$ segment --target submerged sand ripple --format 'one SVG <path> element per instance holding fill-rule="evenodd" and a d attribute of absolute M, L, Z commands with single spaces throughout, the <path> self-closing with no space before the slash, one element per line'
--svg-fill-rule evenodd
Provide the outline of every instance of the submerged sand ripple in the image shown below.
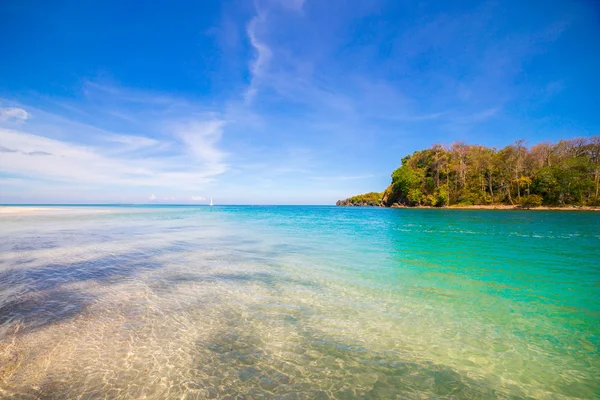
<path fill-rule="evenodd" d="M 451 306 L 441 309 L 419 290 L 401 296 L 345 278 L 352 272 L 341 271 L 326 263 L 307 268 L 312 260 L 301 257 L 302 245 L 288 245 L 244 234 L 239 227 L 234 233 L 227 224 L 215 226 L 211 220 L 189 224 L 169 219 L 161 223 L 162 235 L 149 228 L 147 219 L 133 215 L 125 232 L 112 233 L 96 220 L 73 222 L 86 227 L 63 226 L 64 232 L 85 232 L 85 238 L 67 243 L 58 241 L 50 227 L 35 234 L 57 240 L 57 246 L 47 248 L 48 239 L 36 242 L 35 248 L 21 251 L 19 238 L 2 251 L 0 282 L 10 284 L 1 294 L 0 349 L 0 396 L 6 398 L 235 398 L 341 398 L 572 398 L 593 396 L 598 367 L 592 364 L 585 375 L 578 366 L 579 360 L 560 355 L 562 362 L 574 366 L 567 369 L 553 361 L 558 355 L 527 347 L 527 341 L 511 340 L 476 316 L 465 316 Z M 31 237 L 21 225 L 12 227 L 24 241 Z M 564 381 L 576 382 L 571 388 Z M 482 307 L 488 299 L 481 297 Z"/>

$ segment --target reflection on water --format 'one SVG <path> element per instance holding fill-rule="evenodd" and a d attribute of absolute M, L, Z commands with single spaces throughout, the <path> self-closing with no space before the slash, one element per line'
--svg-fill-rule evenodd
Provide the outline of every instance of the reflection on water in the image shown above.
<path fill-rule="evenodd" d="M 324 207 L 268 207 L 158 208 L 112 208 L 104 213 L 79 212 L 54 215 L 1 215 L 0 229 L 0 397 L 9 398 L 328 398 L 478 399 L 489 398 L 592 398 L 600 391 L 599 327 L 600 217 L 596 214 L 474 212 L 470 211 L 341 209 Z"/>

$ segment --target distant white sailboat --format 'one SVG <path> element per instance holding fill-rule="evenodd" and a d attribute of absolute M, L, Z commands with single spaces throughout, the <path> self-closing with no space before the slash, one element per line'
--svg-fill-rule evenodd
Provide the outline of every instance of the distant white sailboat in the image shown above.
<path fill-rule="evenodd" d="M 211 196 L 210 205 L 211 206 L 215 205 L 213 204 L 213 200 Z"/>

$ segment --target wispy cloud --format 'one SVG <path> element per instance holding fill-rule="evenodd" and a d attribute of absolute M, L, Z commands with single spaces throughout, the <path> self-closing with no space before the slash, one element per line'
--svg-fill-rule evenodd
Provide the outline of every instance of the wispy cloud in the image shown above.
<path fill-rule="evenodd" d="M 213 117 L 207 117 L 207 120 L 193 120 L 189 122 L 175 124 L 172 129 L 175 136 L 179 138 L 187 147 L 188 152 L 200 161 L 210 165 L 219 173 L 225 171 L 226 167 L 222 162 L 226 154 L 216 147 L 217 143 L 221 140 L 223 129 L 227 122 L 219 119 L 210 119 Z"/>
<path fill-rule="evenodd" d="M 20 150 L 12 149 L 2 146 L 0 146 L 0 153 L 17 153 L 29 156 L 43 156 L 52 155 L 51 153 L 43 151 L 36 150 L 34 151 L 24 151 Z"/>
<path fill-rule="evenodd" d="M 258 30 L 265 22 L 267 18 L 267 14 L 265 12 L 254 17 L 249 23 L 247 29 L 247 34 L 250 42 L 255 51 L 256 54 L 250 65 L 251 79 L 249 86 L 244 96 L 245 102 L 249 104 L 256 95 L 258 90 L 258 86 L 266 71 L 269 63 L 272 56 L 272 52 L 270 48 L 258 38 Z"/>
<path fill-rule="evenodd" d="M 12 153 L 19 152 L 19 150 L 11 149 L 8 148 L 3 146 L 0 146 L 0 153 Z"/>
<path fill-rule="evenodd" d="M 10 127 L 0 125 L 0 150 L 3 154 L 0 164 L 0 171 L 24 177 L 47 180 L 66 187 L 81 185 L 91 185 L 108 188 L 129 187 L 146 187 L 169 188 L 184 192 L 204 187 L 228 169 L 225 159 L 228 155 L 219 148 L 225 122 L 210 115 L 188 113 L 186 108 L 175 114 L 168 105 L 161 109 L 153 99 L 162 96 L 148 93 L 151 104 L 145 108 L 141 98 L 136 98 L 135 112 L 143 116 L 143 125 L 134 127 L 146 133 L 134 135 L 105 130 L 104 128 L 75 121 L 53 113 L 32 108 L 36 123 L 29 124 L 27 107 L 10 109 L 3 114 L 23 119 L 23 124 Z M 100 115 L 115 104 L 125 105 L 131 101 L 131 97 L 126 90 L 97 85 L 89 83 L 88 90 L 101 87 L 107 107 L 103 108 L 94 104 L 96 115 Z M 39 162 L 31 162 L 31 156 L 41 157 Z M 126 93 L 125 98 L 121 97 L 120 93 Z M 86 132 L 77 136 L 76 132 Z M 129 108 L 124 107 L 123 114 Z"/>
<path fill-rule="evenodd" d="M 132 150 L 148 147 L 156 146 L 160 144 L 158 140 L 146 137 L 140 136 L 127 135 L 117 134 L 110 134 L 102 137 L 104 140 L 121 144 Z"/>
<path fill-rule="evenodd" d="M 246 34 L 255 54 L 249 65 L 249 69 L 251 76 L 250 83 L 244 95 L 245 104 L 250 104 L 257 93 L 261 84 L 268 80 L 272 79 L 272 77 L 267 78 L 270 66 L 274 53 L 270 45 L 263 39 L 267 34 L 269 29 L 268 20 L 272 9 L 282 9 L 295 12 L 301 15 L 304 3 L 304 0 L 283 0 L 279 1 L 267 1 L 263 4 L 259 1 L 255 1 L 254 6 L 256 14 L 247 25 Z"/>
<path fill-rule="evenodd" d="M 8 121 L 12 120 L 21 122 L 27 120 L 30 116 L 30 114 L 22 108 L 11 107 L 9 108 L 0 108 L 0 122 Z"/>

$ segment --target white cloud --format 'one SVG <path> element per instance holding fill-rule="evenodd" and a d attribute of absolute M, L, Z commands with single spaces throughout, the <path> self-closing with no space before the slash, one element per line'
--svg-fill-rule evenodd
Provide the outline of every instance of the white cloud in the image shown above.
<path fill-rule="evenodd" d="M 225 172 L 227 168 L 223 161 L 226 154 L 217 148 L 216 145 L 221 139 L 223 129 L 226 123 L 224 120 L 215 119 L 206 121 L 193 121 L 183 124 L 178 124 L 173 127 L 173 134 L 178 138 L 186 145 L 188 153 L 206 166 L 211 173 L 218 174 Z"/>
<path fill-rule="evenodd" d="M 86 96 L 93 101 L 80 103 L 77 108 L 94 107 L 85 124 L 42 109 L 23 107 L 34 111 L 36 118 L 23 125 L 0 128 L 0 172 L 17 175 L 24 178 L 51 181 L 58 188 L 80 188 L 84 186 L 96 189 L 121 187 L 133 192 L 137 187 L 167 188 L 191 192 L 202 188 L 228 169 L 225 159 L 228 155 L 219 148 L 226 121 L 208 112 L 198 114 L 199 106 L 177 99 L 152 93 L 132 92 L 128 90 L 93 84 L 88 82 L 85 87 Z M 0 122 L 15 118 L 22 122 L 30 116 L 23 108 L 0 108 Z M 119 120 L 138 122 L 125 125 L 111 114 L 116 108 L 126 117 Z M 103 127 L 112 126 L 126 127 L 132 131 L 125 133 L 107 130 Z M 66 109 L 61 102 L 60 109 Z"/>
<path fill-rule="evenodd" d="M 159 144 L 159 141 L 155 140 L 155 139 L 139 136 L 114 134 L 105 136 L 103 137 L 106 141 L 118 143 L 122 144 L 134 149 L 153 146 Z"/>
<path fill-rule="evenodd" d="M 258 6 L 258 2 L 254 2 L 257 15 L 251 19 L 247 26 L 246 32 L 249 40 L 256 53 L 256 55 L 250 63 L 251 81 L 244 95 L 245 103 L 250 103 L 258 91 L 258 87 L 266 74 L 273 55 L 273 51 L 265 41 L 260 39 L 259 37 L 267 27 L 268 8 L 281 8 L 293 11 L 301 14 L 304 3 L 304 0 L 277 0 L 275 1 L 268 1 L 264 8 Z"/>
<path fill-rule="evenodd" d="M 259 15 L 255 16 L 250 22 L 247 27 L 247 34 L 251 44 L 254 48 L 256 52 L 256 56 L 252 61 L 250 65 L 250 71 L 252 76 L 250 84 L 245 94 L 245 100 L 247 103 L 251 102 L 257 92 L 257 86 L 265 73 L 272 56 L 272 52 L 268 45 L 259 40 L 257 32 L 265 23 L 266 19 L 266 13 L 259 13 Z"/>
<path fill-rule="evenodd" d="M 156 200 L 157 198 L 157 196 L 153 194 L 149 197 L 150 202 L 151 201 Z"/>
<path fill-rule="evenodd" d="M 217 150 L 215 146 L 221 134 L 193 140 L 190 138 L 186 148 L 193 152 L 193 157 L 184 152 L 173 154 L 168 157 L 137 156 L 136 153 L 115 154 L 100 145 L 82 145 L 63 140 L 54 139 L 17 130 L 0 129 L 0 144 L 4 150 L 0 162 L 0 172 L 23 175 L 34 178 L 58 181 L 71 185 L 82 183 L 98 186 L 122 186 L 133 187 L 137 186 L 181 188 L 200 188 L 226 170 L 226 166 L 221 162 L 224 155 Z M 32 156 L 40 156 L 36 162 L 32 162 Z"/>
<path fill-rule="evenodd" d="M 5 108 L 0 109 L 0 122 L 15 120 L 21 122 L 26 120 L 31 117 L 28 112 L 21 108 L 11 107 Z"/>
<path fill-rule="evenodd" d="M 200 196 L 192 196 L 191 199 L 193 201 L 202 201 L 207 200 L 204 197 Z"/>

